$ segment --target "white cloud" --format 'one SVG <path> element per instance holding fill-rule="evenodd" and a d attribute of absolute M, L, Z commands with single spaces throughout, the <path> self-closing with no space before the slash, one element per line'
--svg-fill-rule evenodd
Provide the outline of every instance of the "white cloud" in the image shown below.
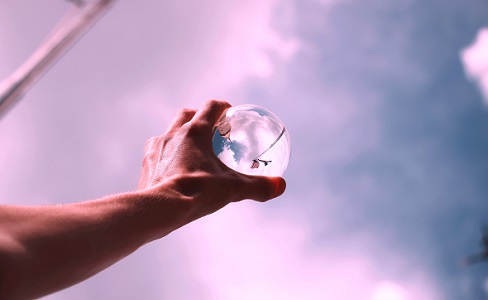
<path fill-rule="evenodd" d="M 406 293 L 405 289 L 401 286 L 393 282 L 385 281 L 386 282 L 382 282 L 378 283 L 374 290 L 372 295 L 371 300 L 406 300 Z"/>
<path fill-rule="evenodd" d="M 209 295 L 204 295 L 202 299 L 366 299 L 376 300 L 438 299 L 429 280 L 422 274 L 418 266 L 410 265 L 410 269 L 404 270 L 404 278 L 389 281 L 383 278 L 383 267 L 392 262 L 390 258 L 401 260 L 402 258 L 391 254 L 389 249 L 382 249 L 383 253 L 376 253 L 376 258 L 356 250 L 360 247 L 368 248 L 367 244 L 373 242 L 372 236 L 359 236 L 352 239 L 350 247 L 322 247 L 314 245 L 310 227 L 293 213 L 270 217 L 265 215 L 256 203 L 247 202 L 231 205 L 210 218 L 200 220 L 184 229 L 183 238 L 188 249 L 194 249 L 188 263 L 193 266 L 198 277 L 209 288 Z M 382 260 L 382 264 L 374 263 Z"/>
<path fill-rule="evenodd" d="M 224 151 L 221 152 L 218 156 L 220 160 L 224 162 L 227 166 L 237 171 L 238 165 L 234 157 L 235 153 L 232 150 L 229 145 L 224 145 Z"/>
<path fill-rule="evenodd" d="M 211 54 L 196 85 L 197 90 L 216 91 L 237 87 L 250 77 L 269 78 L 273 75 L 275 68 L 275 63 L 286 62 L 296 54 L 300 47 L 298 39 L 281 36 L 272 26 L 272 20 L 278 4 L 286 6 L 286 2 L 277 0 L 268 0 L 262 1 L 255 0 L 251 1 L 236 1 L 227 14 L 225 24 L 226 28 Z"/>
<path fill-rule="evenodd" d="M 162 114 L 165 120 L 171 117 L 176 109 L 182 107 L 199 107 L 203 101 L 210 98 L 227 99 L 236 103 L 240 97 L 237 92 L 249 78 L 269 79 L 273 76 L 277 66 L 291 60 L 302 47 L 298 38 L 283 35 L 273 27 L 273 22 L 278 6 L 291 6 L 288 0 L 276 0 L 228 1 L 214 0 L 212 4 L 205 4 L 216 8 L 194 13 L 195 3 L 180 4 L 185 10 L 173 9 L 179 17 L 187 20 L 186 25 L 177 24 L 178 33 L 168 30 L 162 33 L 153 26 L 148 25 L 142 29 L 145 35 L 159 35 L 178 42 L 182 49 L 176 50 L 166 40 L 158 39 L 145 46 L 151 48 L 163 48 L 162 52 L 157 53 L 158 57 L 150 50 L 139 48 L 138 40 L 133 39 L 134 48 L 142 52 L 137 55 L 150 57 L 158 68 L 156 76 L 152 78 L 136 92 L 132 92 L 125 100 L 132 101 L 134 108 L 142 113 Z M 280 22 L 293 23 L 292 16 L 283 14 L 280 18 Z M 198 29 L 190 29 L 193 20 Z M 118 37 L 116 41 L 126 39 L 126 36 Z M 170 20 L 175 23 L 180 20 Z M 205 39 L 200 39 L 203 34 Z M 139 76 L 136 72 L 133 76 Z"/>
<path fill-rule="evenodd" d="M 465 69 L 466 75 L 471 79 L 477 82 L 478 85 L 484 98 L 485 103 L 488 104 L 488 28 L 483 28 L 478 31 L 476 39 L 473 43 L 466 48 L 461 51 L 461 59 Z"/>

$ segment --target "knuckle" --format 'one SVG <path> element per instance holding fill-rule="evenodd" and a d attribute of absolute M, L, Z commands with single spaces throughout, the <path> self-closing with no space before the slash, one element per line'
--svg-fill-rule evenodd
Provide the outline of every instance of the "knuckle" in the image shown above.
<path fill-rule="evenodd" d="M 196 111 L 194 109 L 186 108 L 182 108 L 178 110 L 177 115 L 184 116 L 188 116 L 194 114 Z"/>
<path fill-rule="evenodd" d="M 209 106 L 214 106 L 219 104 L 221 102 L 218 100 L 214 99 L 210 99 L 208 100 L 207 100 L 205 104 Z"/>
<path fill-rule="evenodd" d="M 148 139 L 145 143 L 144 147 L 144 151 L 147 152 L 152 148 L 153 148 L 154 145 L 157 141 L 158 137 L 152 137 Z"/>
<path fill-rule="evenodd" d="M 206 105 L 213 107 L 214 106 L 230 106 L 230 105 L 227 101 L 214 99 L 211 99 L 206 101 Z"/>
<path fill-rule="evenodd" d="M 145 168 L 149 166 L 150 164 L 150 158 L 148 156 L 144 156 L 142 162 L 142 167 Z"/>
<path fill-rule="evenodd" d="M 172 136 L 168 135 L 164 135 L 160 137 L 160 141 L 158 145 L 159 146 L 154 148 L 157 148 L 154 150 L 158 150 L 158 151 L 165 148 L 171 141 L 172 140 Z"/>

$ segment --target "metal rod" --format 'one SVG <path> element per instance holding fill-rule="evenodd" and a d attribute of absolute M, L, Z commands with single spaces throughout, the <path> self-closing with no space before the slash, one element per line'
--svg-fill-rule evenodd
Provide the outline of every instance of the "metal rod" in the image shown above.
<path fill-rule="evenodd" d="M 114 0 L 99 0 L 93 3 L 75 2 L 76 7 L 72 11 L 67 13 L 60 23 L 56 26 L 54 30 L 35 52 L 12 74 L 0 83 L 0 119 L 4 116 L 9 109 L 12 108 L 42 75 L 68 50 L 107 9 Z"/>

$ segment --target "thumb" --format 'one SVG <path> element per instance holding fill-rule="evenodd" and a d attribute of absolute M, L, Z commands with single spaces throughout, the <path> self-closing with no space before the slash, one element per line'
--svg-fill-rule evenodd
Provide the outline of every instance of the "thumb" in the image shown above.
<path fill-rule="evenodd" d="M 242 191 L 242 199 L 251 199 L 259 201 L 264 202 L 277 197 L 283 194 L 286 188 L 286 181 L 281 177 L 252 176 L 249 176 L 241 191 Z"/>

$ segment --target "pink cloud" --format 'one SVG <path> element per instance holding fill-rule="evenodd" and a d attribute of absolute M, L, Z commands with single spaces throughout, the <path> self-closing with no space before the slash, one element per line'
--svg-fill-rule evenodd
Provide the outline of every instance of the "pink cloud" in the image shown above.
<path fill-rule="evenodd" d="M 285 1 L 272 0 L 232 1 L 215 1 L 204 5 L 212 8 L 199 11 L 197 3 L 177 3 L 167 9 L 172 13 L 150 16 L 159 23 L 133 22 L 125 17 L 132 14 L 141 4 L 120 1 L 101 23 L 95 27 L 56 70 L 51 81 L 44 81 L 45 89 L 38 93 L 45 96 L 49 89 L 63 89 L 68 75 L 83 80 L 79 98 L 95 99 L 89 108 L 92 112 L 86 115 L 108 114 L 122 116 L 111 125 L 121 133 L 115 137 L 111 131 L 102 136 L 100 129 L 85 122 L 79 125 L 93 135 L 90 146 L 94 150 L 91 157 L 87 154 L 71 166 L 74 170 L 97 167 L 100 182 L 113 181 L 113 175 L 122 173 L 125 168 L 133 171 L 124 159 L 128 156 L 140 157 L 142 144 L 134 142 L 163 131 L 179 107 L 198 107 L 205 98 L 222 98 L 233 96 L 228 100 L 238 101 L 247 78 L 260 78 L 272 83 L 277 67 L 290 61 L 303 46 L 298 38 L 281 35 L 271 24 L 277 7 L 290 4 Z M 333 299 L 437 299 L 434 286 L 420 266 L 413 264 L 409 258 L 390 253 L 391 249 L 371 233 L 348 237 L 348 247 L 330 248 L 314 245 L 313 228 L 297 211 L 270 215 L 257 203 L 246 202 L 231 205 L 220 212 L 189 225 L 165 240 L 156 243 L 176 249 L 175 238 L 184 242 L 184 255 L 179 256 L 177 266 L 189 271 L 187 277 L 195 277 L 208 287 L 208 295 L 201 295 L 200 299 Z M 349 130 L 360 110 L 352 100 L 356 95 L 346 95 L 329 91 L 323 105 L 315 105 L 322 119 L 309 121 L 305 115 L 301 124 L 294 124 L 297 131 L 307 132 L 311 125 L 322 129 L 327 140 L 342 140 L 344 147 L 329 147 L 316 155 L 326 156 L 331 160 L 346 160 L 357 155 L 358 132 Z M 17 110 L 13 127 L 2 124 L 0 135 L 7 145 L 0 153 L 0 167 L 13 171 L 9 173 L 18 183 L 29 168 L 18 167 L 19 162 L 31 163 L 29 153 L 33 147 L 28 125 L 42 123 L 40 118 L 32 119 L 30 115 Z M 384 265 L 398 260 L 411 267 L 403 278 L 385 278 L 382 271 Z M 113 279 L 104 278 L 108 284 L 85 284 L 83 288 L 123 289 L 117 280 L 123 277 L 112 271 Z M 47 143 L 60 141 L 49 136 L 62 136 L 63 131 L 53 127 L 53 132 L 44 132 L 38 139 Z M 173 260 L 157 252 L 145 257 L 146 264 Z M 162 270 L 145 276 L 157 276 L 161 282 L 171 281 L 172 271 Z M 166 4 L 154 4 L 144 13 L 166 12 Z M 47 117 L 51 112 L 73 114 L 69 109 L 57 111 L 53 105 L 43 108 Z M 298 100 L 287 103 L 289 111 L 298 111 L 303 104 Z M 357 251 L 373 245 L 382 249 L 379 253 Z M 335 215 L 324 215 L 324 222 L 333 227 Z M 81 187 L 85 178 L 74 176 L 65 180 L 78 180 Z M 155 279 L 150 287 L 158 291 L 168 286 L 160 288 Z M 114 99 L 105 99 L 106 95 L 125 95 Z M 139 67 L 154 64 L 158 70 L 151 73 L 151 67 Z M 309 196 L 326 198 L 311 190 Z M 32 169 L 38 176 L 47 169 Z M 323 95 L 324 91 L 314 86 L 314 91 Z M 306 74 L 313 83 L 315 74 Z M 206 37 L 204 43 L 197 39 L 202 36 Z M 329 195 L 331 200 L 340 201 L 333 195 Z M 195 26 L 191 21 L 198 21 L 201 26 Z M 1 195 L 9 194 L 6 187 Z M 172 289 L 188 288 L 181 285 Z M 302 159 L 317 160 L 311 156 Z M 45 166 L 38 162 L 34 167 Z M 360 136 L 374 142 L 373 138 Z M 76 93 L 68 90 L 67 95 Z M 105 42 L 110 35 L 110 43 Z"/>
<path fill-rule="evenodd" d="M 381 250 L 387 254 L 377 253 L 375 258 L 365 251 L 364 255 L 357 251 L 357 247 L 367 248 L 368 243 L 376 242 L 371 234 L 351 238 L 350 247 L 327 248 L 314 245 L 311 226 L 290 214 L 268 216 L 254 203 L 247 202 L 231 205 L 212 217 L 200 220 L 184 229 L 183 240 L 186 248 L 192 249 L 188 263 L 193 266 L 197 277 L 207 286 L 210 292 L 207 298 L 222 299 L 369 299 L 373 300 L 390 299 L 439 299 L 431 282 L 422 272 L 420 267 L 412 265 L 404 278 L 397 279 L 384 278 L 383 264 L 388 265 L 390 259 L 404 259 L 391 254 L 387 248 Z M 328 220 L 334 216 L 323 216 Z"/>
<path fill-rule="evenodd" d="M 213 50 L 208 56 L 196 83 L 196 89 L 213 92 L 223 89 L 231 89 L 243 84 L 248 77 L 269 78 L 273 75 L 276 63 L 286 62 L 296 54 L 300 47 L 299 39 L 281 36 L 272 26 L 272 18 L 277 5 L 287 5 L 283 1 L 271 0 L 262 1 L 255 0 L 251 1 L 236 1 L 225 13 L 225 25 Z"/>

